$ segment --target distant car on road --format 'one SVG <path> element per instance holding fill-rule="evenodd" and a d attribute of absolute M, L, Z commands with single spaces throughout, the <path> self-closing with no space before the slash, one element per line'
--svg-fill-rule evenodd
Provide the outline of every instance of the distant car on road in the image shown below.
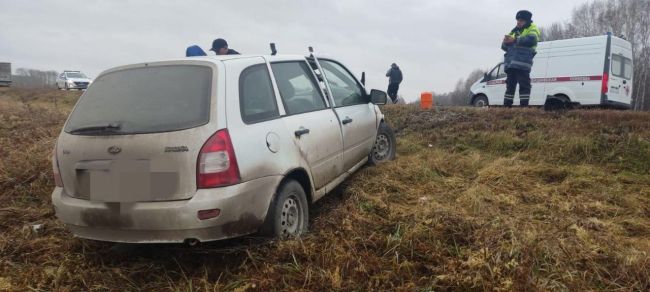
<path fill-rule="evenodd" d="M 79 71 L 65 71 L 59 75 L 56 82 L 58 89 L 68 90 L 73 89 L 79 89 L 77 90 L 86 89 L 93 81 L 83 73 Z"/>
<path fill-rule="evenodd" d="M 10 86 L 12 82 L 12 76 L 11 63 L 0 62 L 0 86 Z"/>

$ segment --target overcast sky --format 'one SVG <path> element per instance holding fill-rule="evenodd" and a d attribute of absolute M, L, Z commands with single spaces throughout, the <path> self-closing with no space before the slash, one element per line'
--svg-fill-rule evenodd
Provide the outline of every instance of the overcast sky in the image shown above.
<path fill-rule="evenodd" d="M 514 15 L 520 8 L 532 11 L 534 21 L 541 26 L 569 19 L 573 7 L 588 0 L 554 0 L 532 1 L 498 0 L 405 0 L 401 1 L 367 0 L 305 0 L 211 1 L 115 0 L 107 1 L 79 0 L 0 0 L 0 62 L 12 61 L 14 70 L 19 67 L 46 70 L 82 70 L 92 77 L 111 67 L 132 63 L 182 57 L 188 45 L 197 44 L 207 51 L 213 39 L 219 37 L 227 39 L 231 48 L 247 54 L 269 54 L 268 44 L 275 41 L 281 54 L 306 54 L 308 45 L 314 46 L 318 53 L 337 58 L 358 76 L 366 70 L 369 87 L 385 90 L 387 85 L 385 74 L 391 63 L 396 62 L 402 69 L 405 78 L 399 93 L 409 100 L 417 100 L 421 91 L 445 92 L 452 90 L 457 80 L 464 77 L 474 69 L 491 67 L 502 58 L 500 43 L 502 36 L 514 26 Z"/>

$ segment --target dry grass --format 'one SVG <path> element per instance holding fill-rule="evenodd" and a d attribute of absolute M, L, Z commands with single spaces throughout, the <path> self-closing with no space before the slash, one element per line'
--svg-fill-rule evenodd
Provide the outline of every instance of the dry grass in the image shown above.
<path fill-rule="evenodd" d="M 206 244 L 194 249 L 178 245 L 127 246 L 75 239 L 55 220 L 49 197 L 52 187 L 49 157 L 52 144 L 77 93 L 19 91 L 12 89 L 0 92 L 0 290 L 165 290 L 184 291 L 207 290 L 626 290 L 650 291 L 650 114 L 612 111 L 573 111 L 565 113 L 545 113 L 539 110 L 469 109 L 446 109 L 424 112 L 408 106 L 385 107 L 388 120 L 398 131 L 398 160 L 357 172 L 341 189 L 314 206 L 310 233 L 302 239 L 280 242 L 249 238 Z M 38 234 L 30 230 L 31 224 L 45 224 Z M 57 109 L 52 108 L 52 95 L 62 98 Z"/>

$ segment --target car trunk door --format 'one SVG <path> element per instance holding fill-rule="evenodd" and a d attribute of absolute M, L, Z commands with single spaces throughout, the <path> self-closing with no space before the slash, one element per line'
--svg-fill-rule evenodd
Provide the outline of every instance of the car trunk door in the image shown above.
<path fill-rule="evenodd" d="M 90 87 L 80 99 L 65 125 L 56 148 L 59 167 L 66 194 L 77 198 L 105 202 L 134 202 L 179 200 L 191 198 L 196 189 L 196 161 L 202 145 L 214 131 L 214 125 L 210 121 L 210 112 L 214 112 L 215 105 L 211 101 L 215 95 L 212 65 L 185 64 L 163 64 L 138 65 L 103 74 Z"/>

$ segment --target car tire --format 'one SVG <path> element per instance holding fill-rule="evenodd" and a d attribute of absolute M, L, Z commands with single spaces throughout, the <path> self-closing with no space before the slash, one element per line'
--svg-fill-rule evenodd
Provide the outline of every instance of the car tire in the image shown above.
<path fill-rule="evenodd" d="M 64 83 L 64 89 L 65 91 L 69 91 L 69 87 L 68 87 L 67 83 Z"/>
<path fill-rule="evenodd" d="M 300 183 L 294 180 L 287 180 L 280 186 L 276 195 L 272 201 L 263 226 L 260 231 L 263 235 L 276 238 L 285 239 L 293 237 L 298 237 L 307 232 L 309 219 L 309 211 L 305 191 Z"/>
<path fill-rule="evenodd" d="M 383 121 L 379 126 L 375 143 L 369 155 L 369 159 L 368 160 L 370 165 L 376 165 L 383 162 L 390 161 L 395 159 L 396 151 L 396 140 L 394 132 L 392 128 L 385 123 Z"/>
<path fill-rule="evenodd" d="M 474 100 L 472 104 L 475 107 L 484 107 L 489 106 L 488 100 L 486 96 L 482 95 L 478 95 Z"/>

